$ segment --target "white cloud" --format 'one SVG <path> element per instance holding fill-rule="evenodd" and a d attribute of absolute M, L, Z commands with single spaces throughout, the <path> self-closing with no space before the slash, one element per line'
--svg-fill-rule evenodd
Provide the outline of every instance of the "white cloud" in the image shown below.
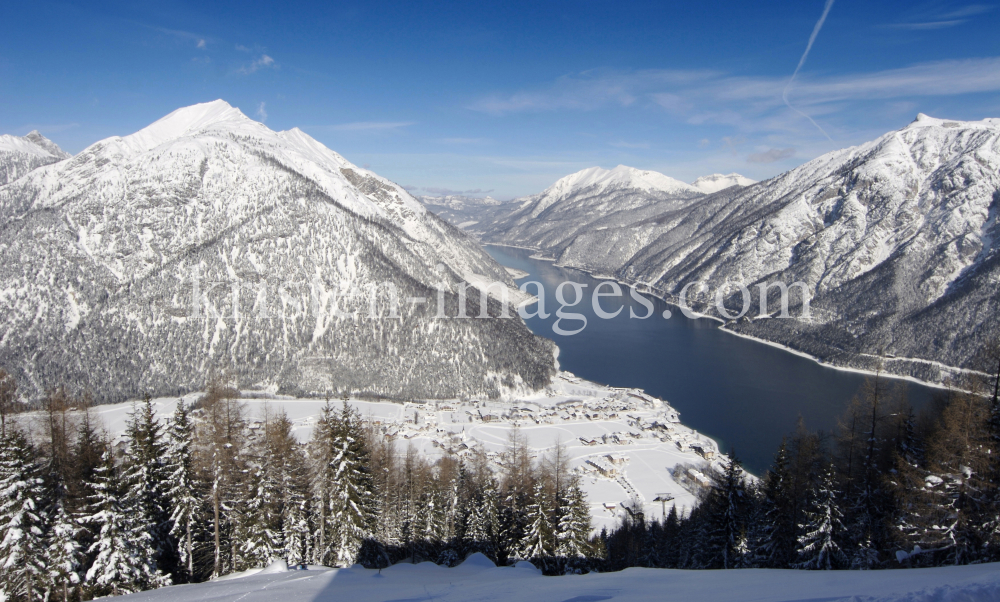
<path fill-rule="evenodd" d="M 262 54 L 260 57 L 248 65 L 245 65 L 238 70 L 240 73 L 247 74 L 251 74 L 261 69 L 270 68 L 276 68 L 277 64 L 273 58 L 266 54 Z"/>
<path fill-rule="evenodd" d="M 593 71 L 559 77 L 545 88 L 484 97 L 467 108 L 497 115 L 514 113 L 565 110 L 592 111 L 601 109 L 631 107 L 636 110 L 660 109 L 687 123 L 695 125 L 729 125 L 741 132 L 793 132 L 803 135 L 812 125 L 785 107 L 782 96 L 788 77 L 740 76 L 711 71 L 644 70 L 640 71 Z M 867 101 L 899 101 L 916 98 L 1000 91 L 1000 56 L 921 63 L 891 70 L 833 75 L 812 75 L 800 73 L 787 97 L 798 107 L 807 108 L 813 119 L 828 118 L 851 109 L 852 104 Z"/>
<path fill-rule="evenodd" d="M 992 10 L 993 6 L 978 4 L 973 4 L 946 11 L 930 12 L 926 11 L 918 12 L 902 22 L 889 24 L 884 26 L 891 29 L 918 31 L 936 30 L 958 26 L 968 22 L 969 18 Z"/>
<path fill-rule="evenodd" d="M 394 131 L 415 124 L 415 122 L 355 122 L 351 123 L 347 123 L 330 126 L 330 129 L 338 131 Z"/>
<path fill-rule="evenodd" d="M 245 46 L 240 44 L 236 44 L 234 48 L 238 51 L 245 52 L 251 52 L 251 49 Z"/>
<path fill-rule="evenodd" d="M 266 122 L 268 115 L 266 111 L 266 103 L 262 101 L 259 105 L 255 113 L 256 116 L 260 117 L 262 122 Z"/>
<path fill-rule="evenodd" d="M 206 43 L 205 39 L 199 39 L 196 45 L 197 48 L 201 49 L 205 49 L 206 47 Z"/>

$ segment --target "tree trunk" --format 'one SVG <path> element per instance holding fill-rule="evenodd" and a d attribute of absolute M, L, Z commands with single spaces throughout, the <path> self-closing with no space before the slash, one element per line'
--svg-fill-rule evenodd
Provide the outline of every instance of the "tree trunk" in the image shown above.
<path fill-rule="evenodd" d="M 193 579 L 193 563 L 192 550 L 193 552 L 191 529 L 191 518 L 189 514 L 187 518 L 186 533 L 186 542 L 188 566 L 189 578 Z"/>
<path fill-rule="evenodd" d="M 220 512 L 219 503 L 220 505 L 218 486 L 218 479 L 217 477 L 213 489 L 214 530 L 214 549 L 215 553 L 214 560 L 213 576 L 216 577 L 220 576 L 220 558 L 221 554 L 220 535 Z"/>

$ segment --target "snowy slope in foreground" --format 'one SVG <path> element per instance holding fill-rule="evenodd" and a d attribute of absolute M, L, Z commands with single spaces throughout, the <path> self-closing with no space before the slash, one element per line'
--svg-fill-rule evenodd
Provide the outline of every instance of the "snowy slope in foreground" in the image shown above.
<path fill-rule="evenodd" d="M 445 568 L 431 563 L 395 565 L 381 572 L 359 568 L 318 571 L 294 571 L 192 585 L 170 587 L 123 597 L 127 600 L 158 602 L 189 602 L 210 601 L 270 602 L 276 600 L 327 602 L 343 600 L 362 602 L 436 600 L 441 601 L 596 602 L 606 600 L 652 601 L 673 600 L 705 602 L 768 602 L 860 600 L 871 602 L 971 602 L 1000 600 L 1000 570 L 997 564 L 890 571 L 846 571 L 832 572 L 754 569 L 721 571 L 696 571 L 632 568 L 622 572 L 546 578 L 531 568 L 493 567 L 483 558 L 474 557 L 459 567 Z"/>
<path fill-rule="evenodd" d="M 395 440 L 398 452 L 403 453 L 410 445 L 432 461 L 447 453 L 463 457 L 480 448 L 496 461 L 507 443 L 511 429 L 517 425 L 537 459 L 547 453 L 558 440 L 567 447 L 571 468 L 580 473 L 596 530 L 615 527 L 623 510 L 622 504 L 635 496 L 643 503 L 646 516 L 661 517 L 665 506 L 655 499 L 670 496 L 679 508 L 692 508 L 707 457 L 718 461 L 717 443 L 680 424 L 678 413 L 667 403 L 634 389 L 619 389 L 593 384 L 563 371 L 546 390 L 510 402 L 456 401 L 409 403 L 350 401 L 362 416 L 379 423 L 384 433 Z M 250 392 L 243 393 L 251 421 L 259 419 L 266 403 L 271 412 L 284 410 L 293 425 L 293 432 L 299 441 L 308 441 L 325 400 L 270 396 L 266 398 L 249 398 Z M 114 436 L 122 436 L 132 403 L 96 406 L 92 411 Z M 154 399 L 153 406 L 161 420 L 173 414 L 177 398 Z M 188 395 L 186 403 L 193 402 L 199 394 Z"/>

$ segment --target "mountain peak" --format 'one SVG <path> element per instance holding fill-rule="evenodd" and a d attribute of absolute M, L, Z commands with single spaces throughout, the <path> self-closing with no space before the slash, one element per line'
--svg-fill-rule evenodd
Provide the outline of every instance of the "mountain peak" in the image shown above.
<path fill-rule="evenodd" d="M 56 144 L 44 136 L 37 130 L 33 130 L 23 137 L 26 140 L 40 147 L 52 155 L 61 159 L 69 158 L 73 155 L 64 151 Z"/>
<path fill-rule="evenodd" d="M 757 182 L 736 173 L 732 173 L 725 175 L 716 173 L 700 177 L 693 182 L 692 186 L 705 193 L 710 194 L 734 186 L 748 186 Z"/>
<path fill-rule="evenodd" d="M 210 102 L 197 104 L 178 109 L 139 131 L 123 138 L 134 150 L 147 151 L 168 141 L 223 123 L 231 123 L 239 125 L 255 123 L 239 110 L 223 100 L 219 99 Z"/>
<path fill-rule="evenodd" d="M 564 196 L 572 191 L 585 189 L 594 186 L 602 188 L 619 187 L 634 188 L 652 191 L 659 191 L 671 193 L 698 191 L 687 184 L 658 172 L 647 170 L 643 170 L 623 165 L 619 165 L 612 169 L 604 169 L 597 166 L 585 169 L 561 178 L 542 194 Z"/>

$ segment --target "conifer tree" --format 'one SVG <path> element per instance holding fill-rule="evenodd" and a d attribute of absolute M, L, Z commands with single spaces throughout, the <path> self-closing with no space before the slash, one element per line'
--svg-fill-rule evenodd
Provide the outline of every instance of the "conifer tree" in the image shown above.
<path fill-rule="evenodd" d="M 751 502 L 745 483 L 746 476 L 741 463 L 731 451 L 726 463 L 726 469 L 722 476 L 722 482 L 717 486 L 720 497 L 721 514 L 718 518 L 718 533 L 722 568 L 734 568 L 740 565 L 748 551 L 746 543 L 749 513 Z"/>
<path fill-rule="evenodd" d="M 589 509 L 578 478 L 571 480 L 562 501 L 561 516 L 558 526 L 556 556 L 569 560 L 567 567 L 574 568 L 586 557 L 589 550 L 588 540 L 591 528 Z"/>
<path fill-rule="evenodd" d="M 548 559 L 552 556 L 553 548 L 553 532 L 549 517 L 549 501 L 542 483 L 538 482 L 535 486 L 531 502 L 527 509 L 526 515 L 528 524 L 525 534 L 520 543 L 518 557 L 527 560 L 540 561 L 544 568 L 548 568 Z"/>
<path fill-rule="evenodd" d="M 835 469 L 830 463 L 824 471 L 812 497 L 811 509 L 807 514 L 808 522 L 800 526 L 804 533 L 799 539 L 798 555 L 800 559 L 796 566 L 800 568 L 828 570 L 841 567 L 845 559 L 839 543 L 843 535 L 842 513 L 840 509 L 835 488 Z"/>
<path fill-rule="evenodd" d="M 51 600 L 54 592 L 60 592 L 63 602 L 68 602 L 70 587 L 74 588 L 80 584 L 80 571 L 85 560 L 81 546 L 78 540 L 79 526 L 66 512 L 64 503 L 60 501 L 56 505 L 55 511 L 52 517 L 45 555 L 45 565 L 47 569 L 47 579 Z"/>
<path fill-rule="evenodd" d="M 125 433 L 129 446 L 123 467 L 123 481 L 128 489 L 126 494 L 135 503 L 133 520 L 141 524 L 148 533 L 158 567 L 165 568 L 167 557 L 174 550 L 169 538 L 170 504 L 167 491 L 168 485 L 167 446 L 163 439 L 163 428 L 156 416 L 150 397 L 146 395 L 141 405 L 135 406 L 127 421 Z"/>
<path fill-rule="evenodd" d="M 237 533 L 239 556 L 242 568 L 263 567 L 284 554 L 281 538 L 281 517 L 276 508 L 280 491 L 273 470 L 269 470 L 269 456 L 265 456 L 254 470 L 249 485 L 249 496 L 245 502 L 245 508 L 241 513 L 241 521 Z"/>
<path fill-rule="evenodd" d="M 90 484 L 92 491 L 92 512 L 85 520 L 95 528 L 97 539 L 88 551 L 95 555 L 85 579 L 97 594 L 120 595 L 171 584 L 170 580 L 156 568 L 155 553 L 148 525 L 142 516 L 143 498 L 128 494 L 136 491 L 120 476 L 111 451 L 105 451 L 102 464 L 95 472 L 94 481 Z"/>
<path fill-rule="evenodd" d="M 45 571 L 44 561 L 46 520 L 43 510 L 46 504 L 45 493 L 35 453 L 24 434 L 8 425 L 7 434 L 0 442 L 0 576 L 8 596 L 12 597 L 22 592 L 28 601 L 34 600 L 34 592 L 44 587 Z"/>
<path fill-rule="evenodd" d="M 199 515 L 201 505 L 193 463 L 192 450 L 194 431 L 189 416 L 189 411 L 180 399 L 167 430 L 167 456 L 165 470 L 167 477 L 166 491 L 169 499 L 171 511 L 170 517 L 171 525 L 170 534 L 179 539 L 178 554 L 179 561 L 185 568 L 189 579 L 194 576 L 193 557 L 193 543 L 194 524 Z"/>
<path fill-rule="evenodd" d="M 360 419 L 345 401 L 341 414 L 335 418 L 329 406 L 324 409 L 324 414 L 314 433 L 321 451 L 320 471 L 317 476 L 320 494 L 320 548 L 317 552 L 321 561 L 331 562 L 339 566 L 352 566 L 355 562 L 363 542 L 373 531 L 375 514 L 373 480 L 368 468 L 369 459 Z"/>
<path fill-rule="evenodd" d="M 797 543 L 794 504 L 792 496 L 787 445 L 783 440 L 774 461 L 772 468 L 764 477 L 765 482 L 760 502 L 761 510 L 760 524 L 757 526 L 761 536 L 755 554 L 761 567 L 784 568 L 790 565 L 794 557 Z"/>

